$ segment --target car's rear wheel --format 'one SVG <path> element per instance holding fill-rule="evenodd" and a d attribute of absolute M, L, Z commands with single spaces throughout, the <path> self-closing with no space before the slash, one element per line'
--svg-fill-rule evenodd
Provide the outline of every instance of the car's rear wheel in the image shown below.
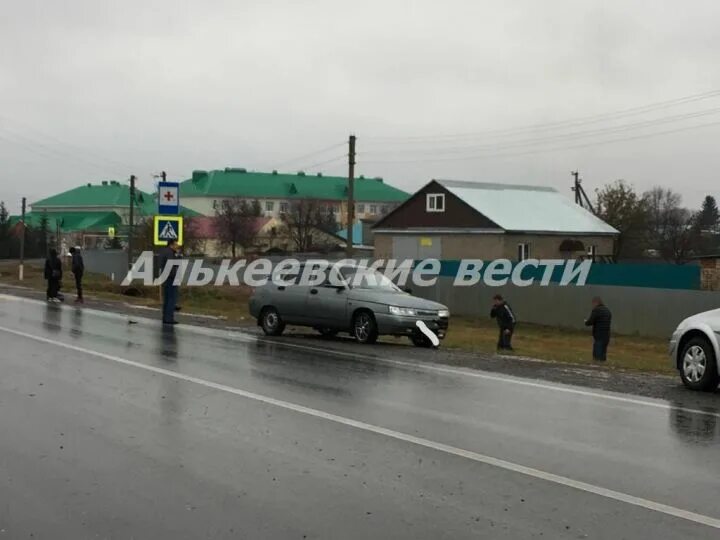
<path fill-rule="evenodd" d="M 265 334 L 271 336 L 280 336 L 284 330 L 285 325 L 278 311 L 273 307 L 265 307 L 260 316 L 260 326 Z"/>
<path fill-rule="evenodd" d="M 353 335 L 359 343 L 371 344 L 376 342 L 378 337 L 378 331 L 376 322 L 374 316 L 370 313 L 366 311 L 360 311 L 353 317 L 352 330 Z"/>
<path fill-rule="evenodd" d="M 682 350 L 679 369 L 681 378 L 685 386 L 694 390 L 707 391 L 712 391 L 716 389 L 718 385 L 718 369 L 715 356 L 715 353 L 711 344 L 707 339 L 700 337 L 694 337 L 687 342 Z"/>
<path fill-rule="evenodd" d="M 337 335 L 338 331 L 338 330 L 332 328 L 326 327 L 319 327 L 315 329 L 324 337 L 331 337 Z"/>

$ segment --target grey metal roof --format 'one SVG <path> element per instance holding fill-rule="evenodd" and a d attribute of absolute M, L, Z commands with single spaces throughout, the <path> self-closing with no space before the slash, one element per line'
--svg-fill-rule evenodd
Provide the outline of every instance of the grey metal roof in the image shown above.
<path fill-rule="evenodd" d="M 617 230 L 551 187 L 490 183 L 481 183 L 451 180 L 436 180 L 442 186 L 507 231 L 519 231 L 576 234 L 618 234 Z"/>

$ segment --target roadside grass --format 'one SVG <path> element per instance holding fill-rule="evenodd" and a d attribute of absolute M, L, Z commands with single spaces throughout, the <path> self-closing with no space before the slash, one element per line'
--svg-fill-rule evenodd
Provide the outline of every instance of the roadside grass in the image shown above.
<path fill-rule="evenodd" d="M 247 287 L 227 287 L 203 287 L 181 288 L 180 298 L 179 302 L 184 312 L 225 318 L 230 322 L 240 323 L 249 320 L 248 306 L 247 302 L 250 292 Z M 113 282 L 102 274 L 86 273 L 83 278 L 83 288 L 86 297 L 119 302 L 147 307 L 160 308 L 162 303 L 159 287 L 132 285 L 132 294 L 126 294 L 128 289 Z M 43 268 L 36 265 L 25 265 L 24 280 L 19 282 L 16 262 L 1 262 L 0 267 L 0 283 L 42 291 L 46 290 L 46 282 L 43 276 Z M 66 295 L 66 301 L 74 299 L 74 278 L 66 269 L 61 292 Z"/>
<path fill-rule="evenodd" d="M 520 322 L 513 337 L 514 355 L 523 356 L 567 364 L 582 365 L 592 364 L 591 351 L 592 339 L 589 331 L 557 328 Z M 249 287 L 181 287 L 179 302 L 184 313 L 189 313 L 219 317 L 236 324 L 253 324 L 248 311 Z M 667 340 L 629 335 L 614 335 L 611 340 L 606 368 L 671 374 L 675 371 L 667 360 Z M 494 321 L 489 318 L 453 316 L 448 334 L 441 347 L 467 352 L 494 353 L 496 347 L 498 330 Z M 133 286 L 136 295 L 123 294 L 124 288 L 112 282 L 103 275 L 87 273 L 83 281 L 86 296 L 106 300 L 123 302 L 134 305 L 159 308 L 161 304 L 159 287 Z M 17 279 L 17 262 L 0 262 L 0 283 L 25 287 L 45 291 L 46 285 L 40 266 L 26 265 L 24 282 Z M 74 285 L 71 273 L 67 272 L 63 280 L 63 291 L 69 300 L 74 297 Z M 390 342 L 401 343 L 408 340 L 396 339 Z"/>
<path fill-rule="evenodd" d="M 592 339 L 589 329 L 585 331 L 544 326 L 519 322 L 513 337 L 513 346 L 515 350 L 511 355 L 524 356 L 563 363 L 587 365 L 592 363 Z M 630 335 L 612 335 L 608 352 L 608 361 L 603 365 L 611 369 L 615 368 L 671 374 L 675 371 L 670 364 L 667 353 L 667 341 L 662 339 Z M 448 334 L 443 343 L 443 347 L 488 353 L 495 351 L 498 337 L 497 324 L 489 318 L 452 317 Z"/>

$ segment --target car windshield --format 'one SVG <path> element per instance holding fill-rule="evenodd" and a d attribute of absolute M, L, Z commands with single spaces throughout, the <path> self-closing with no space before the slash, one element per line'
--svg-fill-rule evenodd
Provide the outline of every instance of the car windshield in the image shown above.
<path fill-rule="evenodd" d="M 391 280 L 381 273 L 371 269 L 366 269 L 350 267 L 344 267 L 339 270 L 344 279 L 352 288 L 361 289 L 375 289 L 390 292 L 400 292 L 401 290 Z"/>

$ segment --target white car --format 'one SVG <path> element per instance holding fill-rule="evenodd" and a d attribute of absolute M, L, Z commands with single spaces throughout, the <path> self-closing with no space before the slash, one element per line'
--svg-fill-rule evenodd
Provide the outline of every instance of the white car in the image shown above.
<path fill-rule="evenodd" d="M 674 365 L 679 371 L 682 380 L 685 386 L 694 390 L 713 391 L 717 388 L 719 381 L 719 372 L 718 359 L 720 359 L 720 308 L 691 316 L 681 322 L 672 335 L 670 342 L 670 355 Z"/>

